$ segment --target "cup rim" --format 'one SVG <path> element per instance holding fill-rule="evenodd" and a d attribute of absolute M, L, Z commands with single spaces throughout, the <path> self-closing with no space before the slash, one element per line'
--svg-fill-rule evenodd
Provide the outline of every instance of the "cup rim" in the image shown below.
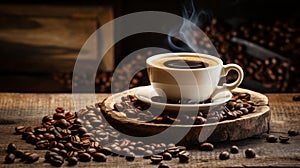
<path fill-rule="evenodd" d="M 219 66 L 223 66 L 223 61 L 219 58 L 215 56 L 210 55 L 201 53 L 183 52 L 178 52 L 176 53 L 166 53 L 154 55 L 146 59 L 146 64 L 159 69 L 162 69 L 176 71 L 203 71 L 211 69 L 218 68 Z M 213 61 L 217 61 L 218 64 L 214 66 L 204 68 L 188 69 L 179 69 L 167 67 L 161 67 L 154 64 L 151 62 L 155 59 L 165 57 L 170 57 L 175 55 L 179 56 L 182 55 L 195 56 L 199 56 L 209 58 L 215 60 Z"/>

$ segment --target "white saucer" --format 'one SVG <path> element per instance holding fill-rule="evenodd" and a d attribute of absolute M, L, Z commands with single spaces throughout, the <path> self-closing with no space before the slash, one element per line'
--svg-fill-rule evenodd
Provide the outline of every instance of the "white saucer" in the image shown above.
<path fill-rule="evenodd" d="M 218 94 L 214 97 L 213 96 L 212 101 L 211 103 L 197 104 L 173 104 L 165 103 L 155 102 L 151 100 L 151 97 L 156 96 L 158 96 L 158 94 L 156 93 L 151 85 L 147 86 L 139 87 L 134 93 L 138 100 L 143 101 L 143 102 L 148 104 L 154 107 L 171 111 L 185 111 L 204 110 L 208 109 L 212 106 L 215 106 L 226 103 L 228 101 L 232 98 L 232 93 L 229 91 L 225 91 Z"/>

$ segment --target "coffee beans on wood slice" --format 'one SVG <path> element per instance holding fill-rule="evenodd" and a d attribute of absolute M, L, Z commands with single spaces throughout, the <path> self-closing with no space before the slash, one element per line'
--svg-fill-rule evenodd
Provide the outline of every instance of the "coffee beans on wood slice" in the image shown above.
<path fill-rule="evenodd" d="M 228 151 L 224 151 L 220 153 L 219 158 L 221 160 L 228 160 L 230 157 L 230 153 Z"/>
<path fill-rule="evenodd" d="M 106 162 L 107 158 L 107 156 L 105 154 L 97 152 L 98 153 L 94 153 L 93 158 L 94 161 L 99 162 Z"/>
<path fill-rule="evenodd" d="M 212 151 L 214 148 L 213 144 L 209 143 L 205 142 L 207 143 L 202 143 L 200 146 L 200 150 L 203 151 Z"/>
<path fill-rule="evenodd" d="M 245 150 L 245 154 L 246 158 L 254 158 L 256 155 L 255 151 L 251 148 L 249 148 Z"/>
<path fill-rule="evenodd" d="M 187 151 L 182 151 L 178 153 L 179 162 L 182 163 L 187 163 L 189 161 L 190 157 L 190 153 Z"/>
<path fill-rule="evenodd" d="M 160 163 L 163 159 L 163 156 L 161 155 L 152 155 L 150 159 L 152 162 L 152 164 L 156 164 Z"/>
<path fill-rule="evenodd" d="M 9 164 L 14 162 L 15 158 L 16 158 L 14 154 L 12 153 L 10 153 L 6 155 L 5 159 L 5 163 Z"/>
<path fill-rule="evenodd" d="M 288 135 L 291 136 L 296 136 L 300 133 L 298 131 L 294 129 L 290 129 L 289 131 L 288 129 Z"/>
<path fill-rule="evenodd" d="M 232 147 L 231 145 L 230 152 L 233 154 L 239 153 L 239 148 L 237 146 L 233 145 Z"/>
<path fill-rule="evenodd" d="M 7 153 L 11 153 L 15 151 L 17 148 L 15 144 L 14 143 L 10 143 L 7 147 Z"/>
<path fill-rule="evenodd" d="M 274 143 L 277 142 L 277 137 L 276 137 L 273 135 L 269 135 L 266 137 L 266 141 L 270 143 Z"/>
<path fill-rule="evenodd" d="M 279 136 L 280 143 L 287 143 L 288 142 L 290 138 L 286 136 Z"/>

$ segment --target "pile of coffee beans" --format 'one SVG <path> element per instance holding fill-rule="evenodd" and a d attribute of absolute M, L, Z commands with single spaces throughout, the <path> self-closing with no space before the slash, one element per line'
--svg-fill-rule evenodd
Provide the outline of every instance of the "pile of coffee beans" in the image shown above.
<path fill-rule="evenodd" d="M 171 160 L 174 158 L 178 158 L 178 162 L 183 163 L 187 163 L 190 158 L 190 153 L 186 151 L 186 147 L 182 146 L 176 146 L 175 144 L 155 143 L 147 144 L 141 141 L 134 141 L 126 138 L 122 138 L 109 124 L 103 122 L 100 114 L 101 110 L 97 105 L 90 105 L 85 108 L 76 112 L 67 111 L 62 107 L 57 107 L 54 114 L 45 116 L 42 119 L 41 125 L 37 126 L 17 126 L 15 129 L 15 134 L 20 135 L 26 142 L 35 146 L 35 150 L 45 150 L 46 152 L 44 156 L 46 162 L 54 166 L 58 167 L 65 164 L 70 165 L 75 165 L 79 162 L 88 162 L 92 161 L 99 162 L 106 162 L 109 156 L 118 156 L 123 157 L 128 161 L 134 161 L 136 157 L 143 157 L 146 159 L 150 159 L 152 164 L 158 164 L 163 160 Z M 26 163 L 32 163 L 38 161 L 40 157 L 38 154 L 25 152 L 18 150 L 15 144 L 12 143 L 7 146 L 7 155 L 5 158 L 5 163 L 13 163 L 16 158 L 21 158 Z"/>
<path fill-rule="evenodd" d="M 119 112 L 123 112 L 128 118 L 132 118 L 151 123 L 170 124 L 174 123 L 179 124 L 183 124 L 195 122 L 193 123 L 199 125 L 206 123 L 210 123 L 222 121 L 227 120 L 232 120 L 240 117 L 249 113 L 255 112 L 255 107 L 256 107 L 255 103 L 251 101 L 251 95 L 247 93 L 242 93 L 234 92 L 232 99 L 223 105 L 218 106 L 208 110 L 200 110 L 196 116 L 190 116 L 185 113 L 183 118 L 176 118 L 178 113 L 165 111 L 160 114 L 156 114 L 157 110 L 148 110 L 149 106 L 143 102 L 138 100 L 135 96 L 131 95 L 125 96 L 121 98 L 122 101 L 114 104 L 114 109 Z M 156 96 L 151 99 L 157 101 L 161 101 L 162 99 Z M 184 101 L 182 104 L 186 103 L 187 104 L 195 104 L 195 102 Z M 179 101 L 175 103 L 180 103 Z"/>

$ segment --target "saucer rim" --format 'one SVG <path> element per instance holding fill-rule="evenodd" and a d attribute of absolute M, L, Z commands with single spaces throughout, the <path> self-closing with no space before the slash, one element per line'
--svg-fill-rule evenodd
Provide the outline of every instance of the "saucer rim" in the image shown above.
<path fill-rule="evenodd" d="M 224 92 L 228 92 L 229 94 L 228 98 L 225 97 L 224 101 L 215 103 L 211 102 L 212 103 L 195 104 L 177 104 L 165 103 L 155 102 L 150 99 L 152 98 L 148 98 L 144 99 L 140 97 L 145 97 L 137 94 L 140 90 L 145 89 L 151 88 L 153 91 L 153 87 L 150 85 L 146 85 L 148 86 L 144 86 L 137 88 L 137 89 L 134 93 L 135 97 L 139 100 L 145 103 L 149 104 L 158 105 L 156 106 L 174 107 L 178 108 L 180 107 L 187 108 L 191 108 L 200 107 L 198 108 L 205 107 L 216 106 L 225 103 L 231 99 L 233 95 L 232 94 L 229 90 L 224 91 Z"/>

